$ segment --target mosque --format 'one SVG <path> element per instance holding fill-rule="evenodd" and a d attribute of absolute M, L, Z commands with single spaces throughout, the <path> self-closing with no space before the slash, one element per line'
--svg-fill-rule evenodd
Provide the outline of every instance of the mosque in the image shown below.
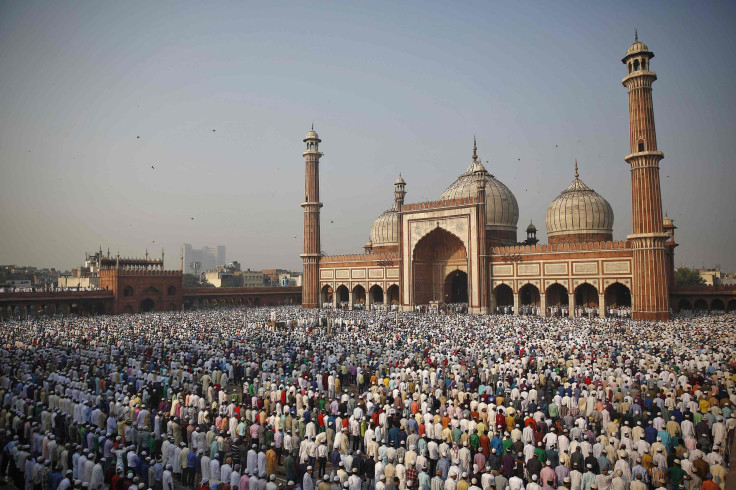
<path fill-rule="evenodd" d="M 626 68 L 622 82 L 629 96 L 630 148 L 624 159 L 630 166 L 633 232 L 625 241 L 613 241 L 614 212 L 607 200 L 581 181 L 576 164 L 572 183 L 549 205 L 545 219 L 549 244 L 538 244 L 535 225 L 528 225 L 524 242 L 517 242 L 519 210 L 517 199 L 508 187 L 487 171 L 478 158 L 475 143 L 470 164 L 435 202 L 405 203 L 406 183 L 400 175 L 394 185 L 394 203 L 375 220 L 362 253 L 324 257 L 321 252 L 319 182 L 320 139 L 313 129 L 306 134 L 305 167 L 304 237 L 302 306 L 309 309 L 326 305 L 369 308 L 377 304 L 395 304 L 403 311 L 410 311 L 419 305 L 466 302 L 470 313 L 523 312 L 531 308 L 543 315 L 565 310 L 571 315 L 585 311 L 603 315 L 611 308 L 629 308 L 634 319 L 664 320 L 670 318 L 670 291 L 674 285 L 674 223 L 662 213 L 659 166 L 664 154 L 657 147 L 652 98 L 652 84 L 658 77 L 649 67 L 654 54 L 637 38 L 621 60 Z"/>

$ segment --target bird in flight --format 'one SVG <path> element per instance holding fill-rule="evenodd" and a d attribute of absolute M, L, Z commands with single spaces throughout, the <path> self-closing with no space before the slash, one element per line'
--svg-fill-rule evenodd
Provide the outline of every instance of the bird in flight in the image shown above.
<path fill-rule="evenodd" d="M 138 139 L 140 139 L 140 136 L 135 137 Z"/>
<path fill-rule="evenodd" d="M 156 168 L 152 165 L 151 168 L 154 169 Z"/>

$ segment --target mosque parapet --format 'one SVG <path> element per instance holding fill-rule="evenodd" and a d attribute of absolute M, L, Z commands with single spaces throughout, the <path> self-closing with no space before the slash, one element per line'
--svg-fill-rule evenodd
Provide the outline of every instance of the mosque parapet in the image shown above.
<path fill-rule="evenodd" d="M 503 255 L 529 253 L 575 252 L 583 251 L 606 250 L 614 250 L 631 249 L 629 241 L 606 241 L 604 242 L 573 242 L 553 244 L 531 245 L 525 245 L 501 247 L 495 247 L 491 250 L 493 255 Z"/>
<path fill-rule="evenodd" d="M 357 254 L 348 254 L 328 256 L 322 256 L 320 263 L 326 263 L 331 262 L 335 263 L 356 262 L 382 262 L 399 261 L 399 254 L 397 253 L 379 253 Z"/>
<path fill-rule="evenodd" d="M 467 198 L 462 198 L 432 201 L 423 202 L 406 204 L 402 206 L 402 212 L 417 211 L 423 210 L 457 206 L 465 206 L 479 203 L 476 197 L 469 197 Z"/>
<path fill-rule="evenodd" d="M 182 270 L 154 270 L 132 269 L 100 269 L 100 275 L 137 276 L 155 276 L 160 277 L 165 276 L 169 277 L 182 276 Z"/>

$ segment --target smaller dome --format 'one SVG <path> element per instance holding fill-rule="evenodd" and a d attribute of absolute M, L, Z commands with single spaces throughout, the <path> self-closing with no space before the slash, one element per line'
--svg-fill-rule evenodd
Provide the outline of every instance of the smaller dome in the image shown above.
<path fill-rule="evenodd" d="M 370 235 L 370 241 L 373 247 L 398 246 L 398 212 L 395 204 L 382 213 L 375 221 L 372 227 Z"/>
<path fill-rule="evenodd" d="M 649 52 L 649 48 L 644 43 L 637 41 L 635 41 L 628 49 L 626 55 L 627 56 L 643 52 Z"/>
<path fill-rule="evenodd" d="M 536 233 L 537 231 L 536 227 L 535 226 L 531 221 L 529 225 L 527 228 L 526 232 L 529 233 Z"/>
<path fill-rule="evenodd" d="M 316 140 L 317 142 L 321 142 L 318 135 L 316 131 L 314 131 L 314 124 L 312 123 L 310 131 L 307 133 L 305 138 L 303 141 L 305 142 L 309 140 Z"/>
<path fill-rule="evenodd" d="M 546 213 L 546 221 L 547 233 L 551 244 L 568 236 L 567 241 L 605 236 L 608 240 L 612 234 L 614 219 L 613 211 L 609 203 L 600 195 L 586 185 L 580 180 L 576 160 L 575 169 L 575 177 L 573 181 L 550 205 Z"/>
<path fill-rule="evenodd" d="M 649 58 L 653 58 L 654 54 L 650 51 L 647 45 L 643 43 L 638 40 L 638 31 L 635 36 L 635 41 L 628 49 L 622 61 L 625 64 L 629 58 L 636 55 L 646 54 Z"/>
<path fill-rule="evenodd" d="M 406 183 L 400 174 L 396 181 L 394 185 L 405 185 Z"/>

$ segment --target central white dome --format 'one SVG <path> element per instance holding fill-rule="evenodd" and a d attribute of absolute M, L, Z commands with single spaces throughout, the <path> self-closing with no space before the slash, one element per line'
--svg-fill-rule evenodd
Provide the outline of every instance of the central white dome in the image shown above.
<path fill-rule="evenodd" d="M 516 198 L 508 188 L 491 174 L 486 173 L 486 199 L 487 229 L 494 230 L 516 231 L 519 215 L 519 210 Z M 475 161 L 444 191 L 441 197 L 442 200 L 473 197 L 477 196 L 476 183 L 476 178 L 474 174 Z"/>

